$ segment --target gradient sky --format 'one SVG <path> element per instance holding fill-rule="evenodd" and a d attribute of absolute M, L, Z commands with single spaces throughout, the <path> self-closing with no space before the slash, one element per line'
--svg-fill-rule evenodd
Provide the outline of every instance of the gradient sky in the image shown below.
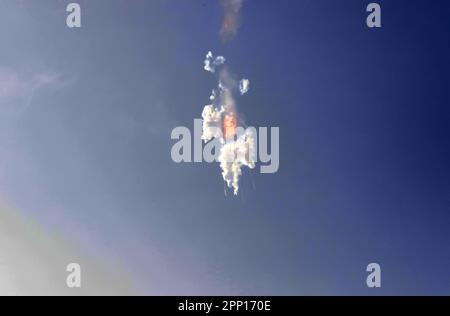
<path fill-rule="evenodd" d="M 82 28 L 70 29 L 65 26 L 67 1 L 0 0 L 0 230 L 0 293 L 72 293 L 65 288 L 65 264 L 75 260 L 81 261 L 86 294 L 115 293 L 199 295 L 404 294 L 450 294 L 450 143 L 449 139 L 450 7 L 447 1 L 378 1 L 382 7 L 382 29 L 368 29 L 365 23 L 367 0 L 247 0 L 242 10 L 242 24 L 234 40 L 224 45 L 218 36 L 223 12 L 217 1 L 202 0 L 82 0 Z M 208 50 L 225 55 L 234 73 L 251 79 L 251 90 L 238 104 L 249 126 L 280 126 L 280 171 L 273 175 L 244 170 L 239 197 L 225 196 L 218 164 L 172 162 L 170 131 L 177 126 L 193 127 L 216 82 L 201 66 Z M 366 267 L 372 261 L 382 265 L 382 289 L 366 288 Z M 36 272 L 24 275 L 31 268 Z"/>

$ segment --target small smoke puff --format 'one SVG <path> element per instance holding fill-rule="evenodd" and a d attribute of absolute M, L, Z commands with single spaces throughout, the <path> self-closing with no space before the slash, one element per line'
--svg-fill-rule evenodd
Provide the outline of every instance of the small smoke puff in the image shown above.
<path fill-rule="evenodd" d="M 217 95 L 216 89 L 215 91 L 214 89 L 211 91 L 210 100 L 213 101 L 216 99 Z"/>
<path fill-rule="evenodd" d="M 205 60 L 204 61 L 204 68 L 205 70 L 213 73 L 215 72 L 213 60 L 213 55 L 211 51 L 209 51 L 206 56 Z"/>
<path fill-rule="evenodd" d="M 204 61 L 204 70 L 208 71 L 209 72 L 214 73 L 216 67 L 224 64 L 226 60 L 225 59 L 223 56 L 217 56 L 215 59 L 213 53 L 210 51 L 209 51 L 206 56 L 205 60 Z"/>
<path fill-rule="evenodd" d="M 241 81 L 240 79 L 239 86 L 240 94 L 243 95 L 249 91 L 250 85 L 250 81 L 247 79 L 242 79 Z"/>
<path fill-rule="evenodd" d="M 226 60 L 225 59 L 223 56 L 217 56 L 214 60 L 214 65 L 217 66 L 224 64 Z"/>

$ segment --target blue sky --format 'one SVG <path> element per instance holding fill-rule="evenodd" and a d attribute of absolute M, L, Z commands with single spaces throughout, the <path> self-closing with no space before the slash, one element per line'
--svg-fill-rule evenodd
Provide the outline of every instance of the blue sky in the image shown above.
<path fill-rule="evenodd" d="M 67 1 L 0 1 L 0 202 L 4 227 L 18 227 L 0 232 L 9 249 L 0 258 L 7 263 L 1 275 L 20 275 L 31 264 L 38 274 L 50 276 L 56 286 L 34 284 L 35 292 L 67 292 L 59 282 L 67 260 L 79 260 L 87 270 L 94 266 L 85 287 L 91 293 L 105 293 L 105 287 L 117 293 L 203 295 L 398 294 L 450 294 L 449 137 L 449 91 L 450 43 L 448 37 L 450 6 L 444 1 L 382 1 L 382 29 L 368 29 L 365 23 L 367 1 L 298 1 L 248 0 L 243 4 L 241 26 L 234 40 L 224 44 L 218 36 L 223 12 L 216 0 L 82 1 L 82 28 L 70 29 L 65 26 Z M 249 126 L 280 126 L 280 171 L 273 175 L 244 170 L 239 197 L 225 196 L 218 164 L 175 164 L 170 157 L 170 131 L 177 126 L 193 127 L 216 82 L 201 66 L 208 50 L 225 55 L 234 73 L 251 79 L 251 90 L 238 104 Z M 382 289 L 366 288 L 366 267 L 372 261 L 382 265 Z M 33 281 L 23 276 L 19 283 L 0 291 L 26 293 Z M 53 254 L 29 253 L 28 248 L 46 249 L 55 243 Z M 16 249 L 23 249 L 23 256 L 12 256 Z M 104 285 L 106 280 L 117 280 L 113 287 Z"/>

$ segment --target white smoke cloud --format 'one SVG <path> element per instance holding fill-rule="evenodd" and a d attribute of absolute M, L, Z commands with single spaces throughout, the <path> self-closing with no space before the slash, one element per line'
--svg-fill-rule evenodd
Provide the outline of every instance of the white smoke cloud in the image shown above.
<path fill-rule="evenodd" d="M 219 139 L 221 145 L 219 154 L 217 159 L 222 170 L 222 176 L 228 187 L 233 189 L 233 193 L 237 196 L 239 189 L 239 180 L 242 173 L 242 167 L 255 168 L 255 138 L 253 134 L 248 131 L 241 133 L 239 127 L 236 125 L 236 134 L 231 138 L 224 139 L 224 120 L 226 116 L 231 116 L 237 119 L 237 114 L 236 104 L 232 93 L 239 88 L 240 94 L 245 94 L 249 88 L 250 81 L 246 79 L 241 80 L 238 85 L 226 68 L 222 68 L 219 74 L 219 80 L 217 89 L 212 90 L 210 98 L 214 103 L 204 107 L 202 114 L 203 122 L 202 139 L 205 143 L 214 139 Z M 217 63 L 211 51 L 207 53 L 205 63 L 205 70 L 214 73 L 216 66 L 220 66 L 224 64 L 225 58 L 221 57 Z"/>
<path fill-rule="evenodd" d="M 250 81 L 247 79 L 242 79 L 241 81 L 240 79 L 239 86 L 240 94 L 243 95 L 249 91 L 250 85 Z"/>
<path fill-rule="evenodd" d="M 202 140 L 207 142 L 214 138 L 222 138 L 222 129 L 223 115 L 225 111 L 224 106 L 219 109 L 216 108 L 212 105 L 206 105 L 203 110 L 202 114 L 203 122 L 203 129 Z"/>
<path fill-rule="evenodd" d="M 239 188 L 239 179 L 242 173 L 242 167 L 245 166 L 253 169 L 255 166 L 255 160 L 251 158 L 255 149 L 255 140 L 252 133 L 245 133 L 238 137 L 236 141 L 228 142 L 221 148 L 219 159 L 223 178 L 229 188 L 233 188 L 233 193 L 237 196 Z"/>
<path fill-rule="evenodd" d="M 214 58 L 213 53 L 210 51 L 209 51 L 206 56 L 204 62 L 204 69 L 209 72 L 214 73 L 216 67 L 224 64 L 226 60 L 225 59 L 223 56 L 218 56 Z"/>

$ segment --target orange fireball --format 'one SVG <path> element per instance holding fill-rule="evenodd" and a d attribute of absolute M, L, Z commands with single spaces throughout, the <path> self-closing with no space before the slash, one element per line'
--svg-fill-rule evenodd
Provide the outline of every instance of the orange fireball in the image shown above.
<path fill-rule="evenodd" d="M 237 119 L 235 114 L 231 112 L 232 113 L 229 113 L 224 116 L 223 125 L 224 136 L 225 138 L 229 138 L 234 137 L 234 136 L 236 133 L 237 123 Z"/>

